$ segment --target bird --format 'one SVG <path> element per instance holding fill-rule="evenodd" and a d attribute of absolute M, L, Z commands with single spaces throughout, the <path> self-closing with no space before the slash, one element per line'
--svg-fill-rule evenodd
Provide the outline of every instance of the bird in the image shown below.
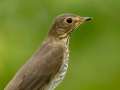
<path fill-rule="evenodd" d="M 69 13 L 65 13 L 57 16 L 56 17 L 52 24 L 52 25 L 49 31 L 48 32 L 47 36 L 40 47 L 31 57 L 18 71 L 12 79 L 6 86 L 4 89 L 5 90 L 54 90 L 63 80 L 66 74 L 68 68 L 69 58 L 69 42 L 72 32 L 76 30 L 80 25 L 88 21 L 90 21 L 93 19 L 90 17 L 83 17 L 75 14 Z"/>

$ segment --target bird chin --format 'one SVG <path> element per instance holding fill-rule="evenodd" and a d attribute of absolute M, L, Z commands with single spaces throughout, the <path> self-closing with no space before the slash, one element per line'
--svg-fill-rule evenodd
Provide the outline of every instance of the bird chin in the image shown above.
<path fill-rule="evenodd" d="M 77 22 L 75 25 L 75 29 L 79 27 L 82 23 L 83 22 Z"/>
<path fill-rule="evenodd" d="M 74 31 L 78 28 L 80 27 L 81 23 L 76 23 L 74 29 L 71 31 Z"/>

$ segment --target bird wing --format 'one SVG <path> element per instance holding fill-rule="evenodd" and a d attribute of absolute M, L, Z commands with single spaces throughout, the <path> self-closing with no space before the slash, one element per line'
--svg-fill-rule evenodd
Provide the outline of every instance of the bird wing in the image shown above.
<path fill-rule="evenodd" d="M 43 44 L 43 47 L 39 49 L 35 55 L 33 55 L 33 57 L 25 64 L 23 66 L 18 72 L 8 85 L 6 89 L 4 90 L 44 90 L 44 88 L 48 83 L 49 85 L 50 80 L 54 77 L 59 70 L 62 63 L 63 57 L 63 48 L 60 46 L 55 47 L 55 46 L 45 44 L 44 46 Z"/>

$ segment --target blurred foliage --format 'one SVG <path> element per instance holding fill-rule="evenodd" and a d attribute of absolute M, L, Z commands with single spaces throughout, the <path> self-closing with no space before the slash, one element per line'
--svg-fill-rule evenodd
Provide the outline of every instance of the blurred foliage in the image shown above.
<path fill-rule="evenodd" d="M 54 17 L 59 14 L 67 12 L 74 13 L 83 16 L 89 16 L 94 17 L 94 21 L 92 23 L 88 23 L 81 26 L 80 29 L 73 33 L 70 44 L 70 50 L 71 48 L 70 57 L 70 63 L 68 72 L 64 81 L 56 90 L 120 90 L 120 11 L 119 13 L 120 5 L 120 0 L 0 0 L 0 90 L 2 90 L 15 73 L 20 67 L 34 52 L 40 45 L 44 39 L 47 34 L 49 28 Z"/>

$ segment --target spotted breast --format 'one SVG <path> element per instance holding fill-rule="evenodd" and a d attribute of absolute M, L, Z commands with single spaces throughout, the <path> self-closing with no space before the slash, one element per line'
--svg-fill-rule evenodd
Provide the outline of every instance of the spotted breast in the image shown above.
<path fill-rule="evenodd" d="M 49 84 L 47 88 L 47 89 L 44 90 L 53 90 L 57 87 L 55 86 L 58 86 L 58 83 L 59 85 L 64 78 L 66 74 L 68 67 L 69 53 L 69 38 L 66 38 L 61 41 L 64 42 L 64 46 L 65 50 L 64 55 L 63 62 L 58 73 L 56 74 L 54 78 Z"/>

